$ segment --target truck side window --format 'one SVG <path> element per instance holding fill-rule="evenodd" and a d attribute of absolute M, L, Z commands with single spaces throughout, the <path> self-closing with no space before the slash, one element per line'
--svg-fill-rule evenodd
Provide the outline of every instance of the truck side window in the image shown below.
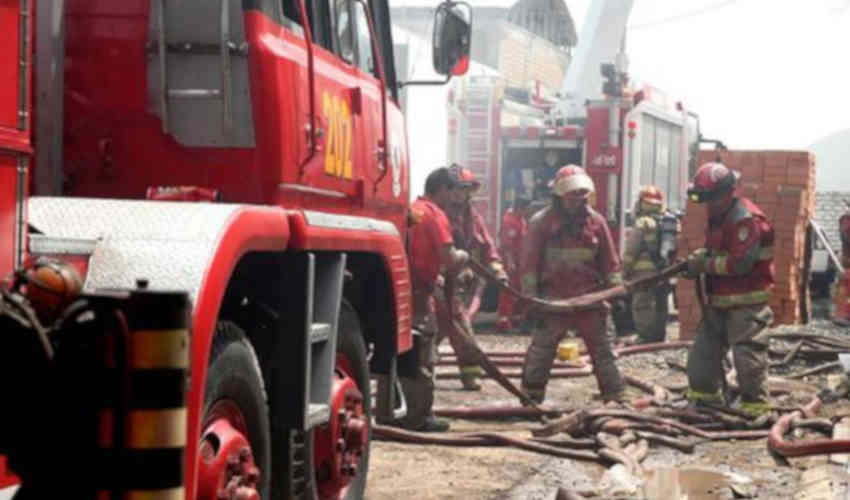
<path fill-rule="evenodd" d="M 297 0 L 281 0 L 282 25 L 287 28 L 298 36 L 304 38 L 304 33 L 301 22 L 301 18 L 299 6 Z"/>
<path fill-rule="evenodd" d="M 338 45 L 339 54 L 341 58 L 350 64 L 354 64 L 355 57 L 350 5 L 350 0 L 336 0 L 335 5 L 335 14 L 336 24 L 335 28 Z"/>
<path fill-rule="evenodd" d="M 333 19 L 331 15 L 331 8 L 332 2 L 329 0 L 308 0 L 307 3 L 310 15 L 313 42 L 332 52 L 334 51 L 333 34 Z"/>
<path fill-rule="evenodd" d="M 297 0 L 282 0 L 281 5 L 282 12 L 285 20 L 300 26 L 301 24 L 301 18 L 298 4 Z"/>
<path fill-rule="evenodd" d="M 374 62 L 372 40 L 368 16 L 363 3 L 359 2 L 354 2 L 355 15 L 357 31 L 358 65 L 362 70 L 378 77 L 377 70 Z"/>

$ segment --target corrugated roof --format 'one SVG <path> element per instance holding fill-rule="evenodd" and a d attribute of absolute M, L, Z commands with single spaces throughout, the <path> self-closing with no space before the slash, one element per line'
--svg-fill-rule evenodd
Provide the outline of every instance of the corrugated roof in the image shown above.
<path fill-rule="evenodd" d="M 831 244 L 836 251 L 840 251 L 840 240 L 838 224 L 838 220 L 840 216 L 848 211 L 848 207 L 844 202 L 844 200 L 850 201 L 850 192 L 838 191 L 826 191 L 824 192 L 816 192 L 815 209 L 814 219 L 824 231 Z"/>
<path fill-rule="evenodd" d="M 574 22 L 569 10 L 563 0 L 518 0 L 511 8 L 508 15 L 509 21 L 519 25 L 559 46 L 575 46 L 577 42 L 577 34 Z"/>

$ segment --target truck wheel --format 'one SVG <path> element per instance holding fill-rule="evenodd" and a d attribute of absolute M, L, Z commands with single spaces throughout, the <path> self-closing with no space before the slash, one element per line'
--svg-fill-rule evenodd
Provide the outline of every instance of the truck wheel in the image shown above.
<path fill-rule="evenodd" d="M 270 424 L 265 387 L 255 352 L 244 333 L 236 324 L 229 322 L 220 322 L 217 327 L 211 351 L 206 380 L 199 458 L 198 500 L 216 500 L 222 498 L 240 498 L 256 500 L 269 497 L 271 463 L 270 446 Z"/>
<path fill-rule="evenodd" d="M 331 394 L 331 421 L 313 431 L 313 482 L 317 498 L 324 500 L 361 499 L 365 490 L 369 460 L 371 433 L 371 400 L 370 381 L 366 349 L 357 314 L 349 304 L 343 303 L 340 313 L 337 344 L 336 371 Z"/>

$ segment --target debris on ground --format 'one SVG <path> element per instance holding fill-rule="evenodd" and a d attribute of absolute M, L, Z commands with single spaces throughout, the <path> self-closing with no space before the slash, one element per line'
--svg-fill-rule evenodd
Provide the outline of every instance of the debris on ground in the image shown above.
<path fill-rule="evenodd" d="M 838 359 L 839 352 L 850 352 L 850 331 L 820 320 L 804 326 L 782 326 L 770 329 L 770 387 L 774 405 L 772 414 L 755 419 L 732 407 L 691 407 L 684 401 L 687 343 L 671 341 L 665 350 L 657 351 L 640 346 L 620 346 L 618 364 L 630 386 L 626 403 L 606 406 L 599 398 L 587 359 L 555 363 L 566 375 L 551 382 L 542 411 L 524 407 L 491 380 L 484 381 L 481 393 L 461 391 L 457 380 L 439 377 L 436 395 L 437 413 L 454 419 L 451 433 L 429 437 L 416 446 L 394 442 L 376 442 L 368 499 L 398 498 L 391 491 L 393 481 L 414 484 L 436 471 L 453 485 L 438 492 L 417 494 L 410 498 L 546 498 L 574 498 L 686 498 L 656 495 L 659 481 L 676 482 L 682 495 L 688 494 L 697 478 L 724 478 L 708 497 L 694 490 L 692 498 L 793 498 L 796 486 L 803 487 L 802 471 L 828 464 L 829 453 L 850 452 L 850 445 L 844 450 L 843 417 L 850 417 L 850 402 L 845 398 L 850 384 Z M 519 370 L 529 337 L 485 334 L 477 335 L 480 344 L 501 371 Z M 400 461 L 405 455 L 416 455 L 415 475 L 393 466 L 392 479 L 380 464 Z M 443 376 L 458 372 L 446 350 L 437 373 Z M 829 476 L 847 481 L 844 469 L 834 463 Z M 771 429 L 778 439 L 773 453 L 767 446 Z M 737 384 L 729 383 L 727 400 L 734 401 Z M 804 407 L 816 400 L 821 404 L 818 413 Z M 400 438 L 382 434 L 385 429 L 375 428 L 376 437 Z M 799 450 L 817 455 L 797 458 Z M 439 438 L 454 441 L 436 445 Z"/>

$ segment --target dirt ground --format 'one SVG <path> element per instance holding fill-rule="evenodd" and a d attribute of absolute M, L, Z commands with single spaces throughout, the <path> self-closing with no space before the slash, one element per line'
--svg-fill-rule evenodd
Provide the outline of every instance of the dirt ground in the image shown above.
<path fill-rule="evenodd" d="M 646 476 L 638 479 L 637 492 L 618 494 L 611 474 L 605 466 L 596 463 L 557 458 L 506 447 L 458 447 L 417 445 L 375 441 L 373 445 L 369 479 L 366 496 L 369 500 L 422 499 L 553 499 L 558 488 L 563 487 L 596 498 L 735 498 L 730 487 L 695 486 L 690 495 L 671 496 L 671 492 L 652 493 L 653 476 L 671 468 L 738 474 L 750 482 L 738 490 L 739 495 L 765 499 L 849 499 L 846 466 L 828 465 L 824 456 L 786 460 L 771 456 L 764 439 L 750 441 L 724 441 L 698 444 L 691 455 L 663 447 L 652 446 L 643 464 Z M 686 350 L 677 350 L 622 357 L 618 363 L 624 373 L 667 386 L 686 383 L 685 374 L 670 368 L 667 359 L 685 363 Z M 457 379 L 438 379 L 435 407 L 515 405 L 515 400 L 493 381 L 485 378 L 481 392 L 464 392 Z M 574 409 L 601 407 L 594 377 L 551 380 L 547 396 L 547 405 Z M 527 438 L 535 422 L 525 420 L 479 421 L 453 419 L 450 434 L 493 430 Z M 517 334 L 497 334 L 485 324 L 478 327 L 480 345 L 486 350 L 524 351 L 530 338 Z M 826 321 L 816 320 L 811 325 L 778 327 L 775 331 L 827 333 L 833 335 L 849 335 L 850 330 L 838 328 Z M 773 399 L 776 405 L 794 407 L 808 401 L 810 391 L 799 390 Z M 819 416 L 850 414 L 850 402 L 843 400 L 824 406 Z M 827 386 L 827 375 L 838 370 L 801 379 L 818 390 Z M 772 376 L 799 371 L 814 365 L 796 361 L 782 372 L 771 370 Z M 670 323 L 667 339 L 678 339 L 678 323 Z M 796 434 L 796 438 L 817 438 L 822 436 L 813 431 Z M 438 373 L 454 371 L 455 367 L 440 367 Z M 642 395 L 637 389 L 630 388 L 629 396 Z M 444 342 L 441 352 L 451 352 Z"/>

